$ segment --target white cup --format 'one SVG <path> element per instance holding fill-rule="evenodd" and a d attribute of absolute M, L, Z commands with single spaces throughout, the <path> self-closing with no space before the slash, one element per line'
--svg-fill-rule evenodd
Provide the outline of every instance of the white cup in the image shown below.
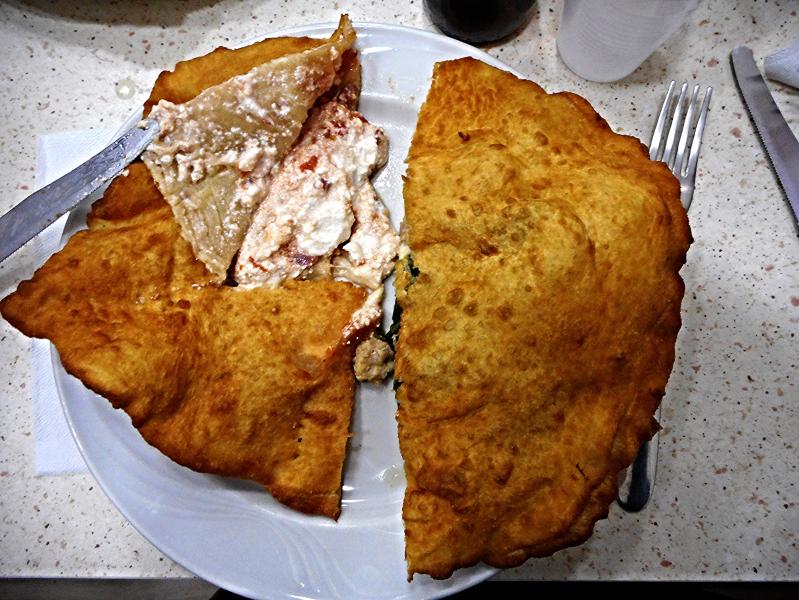
<path fill-rule="evenodd" d="M 565 0 L 561 16 L 557 44 L 560 57 L 569 69 L 584 79 L 599 82 L 615 81 L 627 76 L 637 68 L 670 36 L 681 26 L 690 12 L 696 8 L 700 0 Z"/>

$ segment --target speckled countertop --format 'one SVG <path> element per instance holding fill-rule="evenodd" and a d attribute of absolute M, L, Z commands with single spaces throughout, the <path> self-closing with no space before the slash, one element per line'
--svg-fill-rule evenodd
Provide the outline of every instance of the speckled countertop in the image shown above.
<path fill-rule="evenodd" d="M 702 2 L 682 30 L 627 79 L 613 84 L 592 84 L 572 75 L 558 59 L 554 43 L 561 3 L 539 0 L 539 11 L 517 38 L 488 51 L 551 90 L 572 90 L 586 97 L 616 130 L 647 137 L 666 82 L 673 78 L 714 85 L 715 91 L 690 218 L 695 238 L 683 274 L 686 292 L 675 367 L 663 406 L 661 458 L 654 501 L 639 515 L 625 514 L 615 506 L 587 544 L 497 575 L 502 579 L 646 579 L 787 580 L 799 578 L 799 378 L 796 374 L 799 357 L 799 242 L 789 213 L 736 91 L 727 57 L 733 45 L 748 44 L 757 60 L 799 38 L 798 5 L 791 2 Z M 340 2 L 323 9 L 310 2 L 253 2 L 194 0 L 173 3 L 139 2 L 84 3 L 8 0 L 0 5 L 0 140 L 0 213 L 18 203 L 33 188 L 36 134 L 119 124 L 143 101 L 159 70 L 220 45 L 235 45 L 278 28 L 335 19 L 345 9 L 354 19 L 432 28 L 418 0 L 406 2 Z M 89 475 L 34 477 L 29 381 L 30 342 L 0 320 L 0 576 L 135 577 L 188 577 L 189 573 L 158 552 L 124 520 Z M 0 296 L 8 293 L 37 266 L 28 247 L 0 265 Z M 790 123 L 799 119 L 799 92 L 771 82 L 771 88 Z"/>

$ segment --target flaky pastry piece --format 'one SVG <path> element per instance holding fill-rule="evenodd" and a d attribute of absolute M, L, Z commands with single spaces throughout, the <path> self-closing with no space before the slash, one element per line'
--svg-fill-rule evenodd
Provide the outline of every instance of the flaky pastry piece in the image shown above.
<path fill-rule="evenodd" d="M 129 415 L 144 439 L 175 461 L 195 470 L 254 480 L 264 485 L 277 499 L 295 509 L 336 518 L 339 512 L 341 474 L 348 437 L 354 384 L 351 368 L 352 350 L 342 342 L 341 330 L 366 297 L 362 290 L 340 282 L 292 282 L 279 289 L 242 290 L 208 284 L 209 274 L 193 255 L 142 163 L 135 163 L 127 176 L 118 178 L 90 214 L 88 230 L 75 234 L 64 248 L 0 304 L 0 313 L 27 336 L 51 339 L 67 371 Z"/>
<path fill-rule="evenodd" d="M 328 281 L 290 282 L 280 289 L 243 290 L 214 284 L 216 277 L 196 258 L 144 164 L 138 162 L 116 180 L 88 216 L 88 229 L 74 235 L 64 248 L 0 304 L 1 315 L 26 335 L 52 340 L 67 371 L 129 415 L 144 439 L 178 463 L 199 471 L 250 479 L 263 484 L 278 501 L 300 511 L 336 518 L 340 511 L 341 480 L 353 401 L 352 347 L 343 341 L 342 331 L 366 298 L 365 292 L 347 283 Z M 317 47 L 325 41 L 306 38 L 275 38 L 238 50 L 218 49 L 210 54 L 178 64 L 174 71 L 160 74 L 147 107 L 163 98 L 176 102 L 188 101 L 206 88 L 286 53 Z M 361 70 L 353 54 L 347 54 L 329 92 L 328 98 L 358 98 Z"/>
<path fill-rule="evenodd" d="M 404 193 L 409 250 L 396 279 L 397 294 L 402 313 L 396 361 L 399 434 L 407 481 L 403 510 L 409 576 L 419 572 L 445 579 L 456 569 L 480 562 L 507 568 L 585 541 L 617 495 L 617 476 L 658 427 L 653 418 L 671 372 L 684 285 L 678 274 L 691 239 L 676 180 L 662 163 L 649 161 L 645 148 L 633 137 L 615 134 L 585 100 L 571 93 L 548 94 L 535 84 L 475 60 L 467 58 L 437 64 L 410 149 Z"/>

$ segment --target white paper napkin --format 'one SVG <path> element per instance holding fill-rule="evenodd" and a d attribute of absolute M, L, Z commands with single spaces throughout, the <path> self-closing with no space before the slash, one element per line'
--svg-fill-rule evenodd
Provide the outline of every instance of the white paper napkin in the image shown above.
<path fill-rule="evenodd" d="M 42 340 L 32 340 L 32 370 L 31 377 L 33 428 L 35 443 L 34 470 L 36 475 L 54 475 L 87 472 L 87 468 L 72 437 L 58 397 L 52 368 L 49 342 Z M 37 189 L 51 182 L 77 166 L 104 148 L 113 138 L 117 128 L 97 129 L 50 134 L 37 137 L 37 166 L 35 182 Z M 38 265 L 42 264 L 58 249 L 62 232 L 67 219 L 66 215 L 37 236 L 32 242 Z"/>
<path fill-rule="evenodd" d="M 766 77 L 799 89 L 799 40 L 797 42 L 765 58 L 764 63 L 764 69 Z"/>

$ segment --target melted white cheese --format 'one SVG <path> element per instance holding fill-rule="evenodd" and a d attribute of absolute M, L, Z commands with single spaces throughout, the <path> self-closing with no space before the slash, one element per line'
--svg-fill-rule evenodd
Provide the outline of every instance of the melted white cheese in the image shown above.
<path fill-rule="evenodd" d="M 343 339 L 355 338 L 363 331 L 376 326 L 382 317 L 383 279 L 391 272 L 399 246 L 399 237 L 390 224 L 387 211 L 368 178 L 387 161 L 387 141 L 383 131 L 369 123 L 358 113 L 337 102 L 328 102 L 311 116 L 301 139 L 276 170 L 267 196 L 257 209 L 252 223 L 245 236 L 234 271 L 237 282 L 244 287 L 263 285 L 277 287 L 283 280 L 297 278 L 332 278 L 351 282 L 370 291 L 364 304 L 354 313 L 342 332 Z M 391 370 L 391 352 L 376 352 L 365 347 L 356 361 L 356 376 L 362 380 L 375 380 Z M 235 158 L 241 170 L 260 159 L 260 147 L 254 146 Z"/>
<path fill-rule="evenodd" d="M 243 286 L 265 285 L 275 287 L 285 280 L 310 276 L 319 262 L 333 262 L 333 276 L 372 289 L 379 287 L 383 279 L 391 270 L 398 245 L 398 236 L 389 223 L 387 212 L 368 179 L 387 160 L 387 141 L 382 131 L 369 123 L 359 114 L 336 102 L 329 102 L 313 114 L 301 139 L 278 168 L 266 199 L 262 202 L 245 237 L 235 269 L 236 280 Z"/>
<path fill-rule="evenodd" d="M 362 306 L 356 310 L 349 322 L 345 327 L 343 331 L 344 338 L 348 339 L 354 336 L 360 331 L 376 325 L 382 316 L 382 311 L 383 287 L 382 285 L 370 292 Z"/>

